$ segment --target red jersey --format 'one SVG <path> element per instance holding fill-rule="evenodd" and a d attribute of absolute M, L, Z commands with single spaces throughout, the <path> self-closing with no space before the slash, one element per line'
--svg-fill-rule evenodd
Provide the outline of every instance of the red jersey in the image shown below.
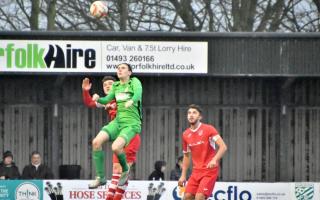
<path fill-rule="evenodd" d="M 182 137 L 183 143 L 183 151 L 184 153 L 191 152 L 193 167 L 193 169 L 201 169 L 199 170 L 208 169 L 207 165 L 212 159 L 215 155 L 215 141 L 218 139 L 219 135 L 215 128 L 212 126 L 208 124 L 200 123 L 199 127 L 197 129 L 193 130 L 189 128 L 184 132 Z"/>
<path fill-rule="evenodd" d="M 94 101 L 93 101 L 91 96 L 88 90 L 83 90 L 82 95 L 83 93 L 83 100 L 85 105 L 91 108 L 94 108 L 101 107 L 105 108 L 111 120 L 112 120 L 116 117 L 117 109 L 116 100 L 113 100 L 107 104 L 105 106 Z"/>

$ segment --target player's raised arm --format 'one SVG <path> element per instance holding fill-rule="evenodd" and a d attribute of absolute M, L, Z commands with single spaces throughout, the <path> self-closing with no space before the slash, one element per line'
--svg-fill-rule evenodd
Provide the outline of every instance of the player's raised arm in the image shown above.
<path fill-rule="evenodd" d="M 93 108 L 97 107 L 96 104 L 96 103 L 92 98 L 89 91 L 90 91 L 90 90 L 92 86 L 92 84 L 90 82 L 89 78 L 85 78 L 84 80 L 83 78 L 82 85 L 82 91 L 83 101 L 86 106 Z"/>

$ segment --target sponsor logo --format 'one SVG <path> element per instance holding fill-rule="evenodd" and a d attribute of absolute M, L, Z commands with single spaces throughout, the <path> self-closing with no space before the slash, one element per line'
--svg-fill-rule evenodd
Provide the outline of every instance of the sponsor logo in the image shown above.
<path fill-rule="evenodd" d="M 21 184 L 16 188 L 15 197 L 15 199 L 18 200 L 40 200 L 40 191 L 38 187 L 34 184 L 30 182 L 26 182 Z"/>
<path fill-rule="evenodd" d="M 189 145 L 190 147 L 195 146 L 197 146 L 205 143 L 205 142 L 201 140 L 201 141 L 196 142 L 194 143 L 190 143 Z"/>
<path fill-rule="evenodd" d="M 78 66 L 78 61 L 82 58 L 84 67 L 91 69 L 96 67 L 96 52 L 94 49 L 90 49 L 72 48 L 71 44 L 67 44 L 64 46 L 60 46 L 56 44 L 49 44 L 47 48 L 40 47 L 39 44 L 33 43 L 28 43 L 23 47 L 16 48 L 14 43 L 9 43 L 4 47 L 0 47 L 0 61 L 3 60 L 7 61 L 4 63 L 6 68 L 11 69 L 11 68 L 20 69 L 35 68 L 39 69 L 58 68 L 76 68 L 81 66 Z"/>
<path fill-rule="evenodd" d="M 9 197 L 9 190 L 7 185 L 0 185 L 0 199 L 5 199 Z"/>
<path fill-rule="evenodd" d="M 117 93 L 116 96 L 116 100 L 118 101 L 122 101 L 130 99 L 130 94 L 128 93 L 123 92 L 121 93 Z"/>
<path fill-rule="evenodd" d="M 221 190 L 216 191 L 216 192 L 209 197 L 208 200 L 250 200 L 252 199 L 252 195 L 251 192 L 247 191 L 248 190 L 238 191 L 238 186 L 229 186 L 227 191 Z M 185 187 L 181 187 L 177 186 L 178 187 L 175 187 L 172 193 L 174 200 L 182 200 L 185 191 Z M 204 191 L 209 190 L 206 188 L 204 188 Z"/>
<path fill-rule="evenodd" d="M 238 191 L 238 187 L 237 186 L 229 185 L 227 191 L 221 190 L 217 190 L 210 199 L 211 200 L 252 200 L 252 196 L 251 192 L 246 190 Z"/>
<path fill-rule="evenodd" d="M 304 183 L 302 184 L 296 184 L 295 187 L 295 196 L 297 200 L 313 200 L 314 194 L 314 184 L 310 183 Z"/>
<path fill-rule="evenodd" d="M 175 200 L 182 200 L 185 190 L 185 187 L 176 186 L 173 190 L 172 195 L 174 199 Z"/>
<path fill-rule="evenodd" d="M 224 190 L 218 190 L 209 197 L 208 200 L 252 200 L 252 195 L 250 191 L 244 190 L 239 191 L 237 186 L 230 185 L 226 191 Z M 172 193 L 174 200 L 182 200 L 185 191 L 185 187 L 181 187 L 177 186 L 178 187 L 175 187 Z M 204 190 L 207 189 L 206 187 Z"/>
<path fill-rule="evenodd" d="M 63 199 L 63 197 L 62 186 L 60 182 L 56 183 L 56 186 L 52 185 L 52 183 L 48 181 L 47 183 L 46 181 L 46 187 L 44 188 L 46 192 L 50 198 L 51 200 L 62 199 Z"/>
<path fill-rule="evenodd" d="M 166 189 L 163 182 L 162 182 L 156 186 L 154 183 L 150 183 L 148 187 L 148 189 L 147 200 L 159 200 L 164 193 L 165 193 Z"/>

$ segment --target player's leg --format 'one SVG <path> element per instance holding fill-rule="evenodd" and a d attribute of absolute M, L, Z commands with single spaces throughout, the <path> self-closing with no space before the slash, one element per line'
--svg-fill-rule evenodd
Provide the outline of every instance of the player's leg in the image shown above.
<path fill-rule="evenodd" d="M 93 159 L 96 172 L 96 178 L 89 185 L 89 189 L 94 189 L 106 183 L 105 176 L 105 153 L 102 149 L 102 144 L 106 142 L 107 141 L 113 140 L 116 136 L 118 129 L 117 123 L 112 121 L 106 126 L 104 126 L 97 136 L 96 136 L 92 142 L 92 149 L 93 149 L 92 153 L 92 157 Z"/>
<path fill-rule="evenodd" d="M 201 193 L 197 193 L 195 196 L 195 200 L 206 200 L 206 196 L 205 195 Z"/>
<path fill-rule="evenodd" d="M 189 179 L 188 180 L 185 190 L 184 197 L 183 199 L 186 200 L 194 200 L 195 198 L 195 196 L 197 192 L 199 184 L 199 178 L 197 174 L 198 173 L 192 173 Z"/>
<path fill-rule="evenodd" d="M 139 134 L 136 134 L 134 137 L 130 142 L 124 149 L 126 156 L 128 164 L 131 167 L 136 160 L 136 155 L 140 147 L 141 140 Z M 117 187 L 116 193 L 113 200 L 121 200 L 125 192 L 128 185 L 128 180 L 124 185 L 120 186 Z"/>
<path fill-rule="evenodd" d="M 117 186 L 116 190 L 113 200 L 121 200 L 123 196 L 123 194 L 124 194 L 126 190 L 128 185 L 128 181 L 126 181 L 126 183 L 122 185 L 117 184 L 119 185 Z M 128 163 L 129 167 L 131 167 L 133 163 Z M 121 166 L 119 163 L 120 167 L 121 167 Z"/>
<path fill-rule="evenodd" d="M 112 150 L 116 155 L 118 159 L 122 169 L 122 174 L 124 173 L 128 173 L 129 171 L 129 167 L 127 162 L 126 157 L 124 150 L 124 146 L 126 145 L 126 141 L 123 137 L 119 136 L 112 144 Z M 122 181 L 121 182 L 121 176 L 118 185 L 123 185 L 126 183 Z"/>
<path fill-rule="evenodd" d="M 92 189 L 96 188 L 101 185 L 103 185 L 106 183 L 105 176 L 105 153 L 102 149 L 102 144 L 109 140 L 109 137 L 107 133 L 103 130 L 102 129 L 94 139 L 93 138 L 92 145 L 92 159 L 93 159 L 96 172 L 96 176 L 94 181 L 91 181 L 93 182 L 89 184 L 89 188 Z"/>
<path fill-rule="evenodd" d="M 131 139 L 136 135 L 136 133 L 141 131 L 140 127 L 138 126 L 129 126 L 122 128 L 119 135 L 115 141 L 113 142 L 112 147 L 113 152 L 116 154 L 120 164 L 122 168 L 122 172 L 118 185 L 122 186 L 122 185 L 126 184 L 127 181 L 129 177 L 130 169 L 130 168 L 127 162 L 126 155 L 123 149 L 125 145 L 130 143 Z"/>
<path fill-rule="evenodd" d="M 195 199 L 198 200 L 204 200 L 210 197 L 211 196 L 216 182 L 219 172 L 219 168 L 217 167 L 212 170 L 211 170 L 204 172 L 199 185 L 196 195 Z"/>
<path fill-rule="evenodd" d="M 121 165 L 120 165 L 118 160 L 115 154 L 113 154 L 113 172 L 111 182 L 109 185 L 108 190 L 107 196 L 106 200 L 114 200 L 115 195 L 117 190 L 118 184 L 122 171 Z"/>
<path fill-rule="evenodd" d="M 184 200 L 194 200 L 195 199 L 195 195 L 190 193 L 185 193 L 183 199 Z"/>

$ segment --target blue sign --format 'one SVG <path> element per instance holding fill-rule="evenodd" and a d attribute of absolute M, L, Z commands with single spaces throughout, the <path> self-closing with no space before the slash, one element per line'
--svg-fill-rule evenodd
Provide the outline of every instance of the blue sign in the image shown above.
<path fill-rule="evenodd" d="M 0 183 L 0 199 L 3 200 L 14 200 L 12 199 L 19 200 L 43 200 L 43 181 L 41 180 L 1 180 Z"/>

